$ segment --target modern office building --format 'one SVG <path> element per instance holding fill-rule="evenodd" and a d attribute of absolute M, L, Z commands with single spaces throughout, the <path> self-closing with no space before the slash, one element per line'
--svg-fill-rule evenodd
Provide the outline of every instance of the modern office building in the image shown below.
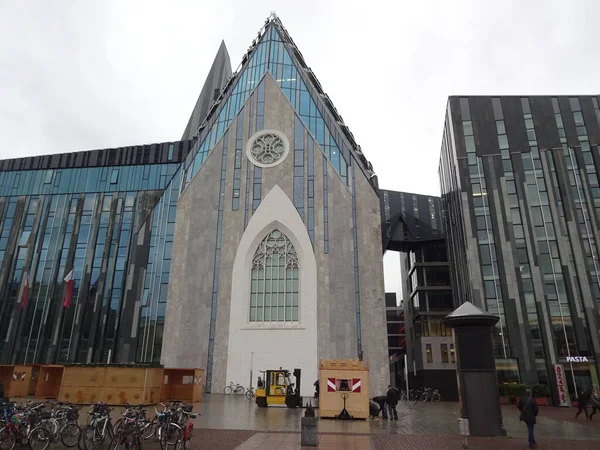
<path fill-rule="evenodd" d="M 571 394 L 577 389 L 598 386 L 598 365 L 600 354 L 600 287 L 600 264 L 598 257 L 600 238 L 600 186 L 598 176 L 600 165 L 600 100 L 599 96 L 511 97 L 451 97 L 448 101 L 439 170 L 449 259 L 451 264 L 453 297 L 461 302 L 467 300 L 501 317 L 493 336 L 499 381 L 519 381 L 530 384 L 547 383 L 554 387 L 554 365 L 563 365 Z"/>
<path fill-rule="evenodd" d="M 362 358 L 370 362 L 370 389 L 383 392 L 389 380 L 386 336 L 379 196 L 376 176 L 355 140 L 277 16 L 270 16 L 233 74 L 225 46 L 221 46 L 181 141 L 147 145 L 0 161 L 0 357 L 3 363 L 128 362 L 161 362 L 168 367 L 205 367 L 207 391 L 221 392 L 226 382 L 250 383 L 250 372 L 281 367 L 303 369 L 301 394 L 312 396 L 319 358 Z M 75 283 L 70 307 L 66 307 L 64 278 L 73 269 Z"/>

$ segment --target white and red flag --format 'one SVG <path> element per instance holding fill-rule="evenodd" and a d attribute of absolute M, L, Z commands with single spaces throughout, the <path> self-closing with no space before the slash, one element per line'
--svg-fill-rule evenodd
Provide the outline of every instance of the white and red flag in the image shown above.
<path fill-rule="evenodd" d="M 73 287 L 73 270 L 71 270 L 64 279 L 66 283 L 65 298 L 63 303 L 63 307 L 68 308 L 70 307 L 72 295 Z"/>

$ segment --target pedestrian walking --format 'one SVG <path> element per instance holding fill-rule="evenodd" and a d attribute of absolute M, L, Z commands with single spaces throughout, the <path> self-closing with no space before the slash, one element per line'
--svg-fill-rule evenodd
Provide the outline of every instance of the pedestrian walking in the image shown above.
<path fill-rule="evenodd" d="M 396 408 L 399 400 L 399 395 L 397 390 L 390 385 L 389 384 L 386 397 L 386 401 L 388 406 L 389 412 L 389 416 L 390 420 L 398 420 L 398 416 Z"/>
<path fill-rule="evenodd" d="M 314 397 L 314 398 L 318 400 L 319 396 L 319 380 L 316 380 L 314 383 L 315 390 Z"/>
<path fill-rule="evenodd" d="M 521 411 L 520 416 L 520 421 L 523 421 L 527 426 L 528 434 L 529 449 L 537 448 L 534 433 L 534 427 L 536 423 L 536 417 L 538 414 L 538 405 L 532 395 L 532 391 L 526 388 L 525 395 L 520 398 L 518 405 L 518 409 Z"/>
<path fill-rule="evenodd" d="M 379 411 L 382 415 L 383 420 L 388 418 L 387 409 L 387 395 L 381 395 L 383 396 L 378 396 L 373 398 L 373 401 L 379 405 Z"/>
<path fill-rule="evenodd" d="M 600 399 L 598 395 L 597 389 L 593 389 L 590 398 L 590 405 L 592 408 L 592 412 L 589 416 L 589 420 L 591 421 L 593 416 L 597 413 L 600 408 Z"/>
<path fill-rule="evenodd" d="M 578 402 L 578 410 L 576 414 L 575 419 L 582 413 L 580 412 L 584 412 L 587 420 L 589 420 L 589 418 L 587 408 L 588 404 L 590 400 L 591 394 L 589 391 L 585 390 L 582 389 L 577 400 Z"/>

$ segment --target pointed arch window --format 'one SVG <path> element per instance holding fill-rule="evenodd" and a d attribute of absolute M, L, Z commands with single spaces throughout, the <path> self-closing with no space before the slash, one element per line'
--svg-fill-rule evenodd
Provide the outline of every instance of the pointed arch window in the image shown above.
<path fill-rule="evenodd" d="M 298 322 L 299 306 L 299 264 L 296 250 L 287 236 L 276 228 L 268 234 L 260 244 L 254 254 L 251 272 L 250 322 Z"/>

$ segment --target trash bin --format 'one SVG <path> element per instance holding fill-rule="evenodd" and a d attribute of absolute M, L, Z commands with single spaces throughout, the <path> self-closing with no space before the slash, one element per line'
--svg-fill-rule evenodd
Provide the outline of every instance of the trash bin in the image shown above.
<path fill-rule="evenodd" d="M 318 447 L 318 418 L 314 417 L 301 417 L 301 447 Z"/>

